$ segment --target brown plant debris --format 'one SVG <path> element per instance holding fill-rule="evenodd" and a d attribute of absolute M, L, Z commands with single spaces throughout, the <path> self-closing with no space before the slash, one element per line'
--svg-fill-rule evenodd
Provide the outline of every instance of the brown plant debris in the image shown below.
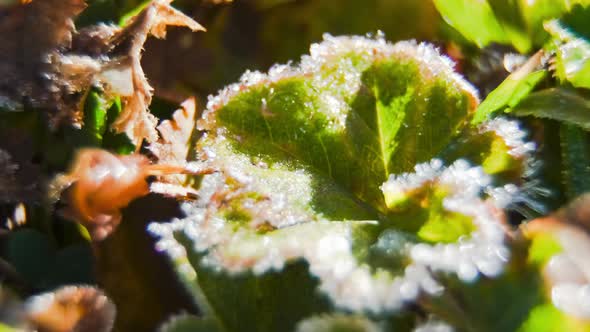
<path fill-rule="evenodd" d="M 18 164 L 10 153 L 0 148 L 0 203 L 34 202 L 40 198 L 41 189 L 38 183 L 38 170 L 32 165 L 28 164 L 24 165 Z"/>
<path fill-rule="evenodd" d="M 124 56 L 128 61 L 119 72 L 123 75 L 131 72 L 132 93 L 122 94 L 125 107 L 122 113 L 112 126 L 118 132 L 125 132 L 136 145 L 145 137 L 151 142 L 157 141 L 156 122 L 155 117 L 146 111 L 151 101 L 152 89 L 147 80 L 140 63 L 142 48 L 149 34 L 159 38 L 164 38 L 166 34 L 166 27 L 170 25 L 177 26 L 185 26 L 194 31 L 205 30 L 202 26 L 169 5 L 172 0 L 155 0 L 137 16 L 131 22 L 115 39 L 125 39 L 128 44 L 127 52 Z"/>
<path fill-rule="evenodd" d="M 0 104 L 14 108 L 14 104 L 28 104 L 48 112 L 50 122 L 54 127 L 65 122 L 80 125 L 81 113 L 79 106 L 84 93 L 93 85 L 101 86 L 108 95 L 121 96 L 125 109 L 112 125 L 115 132 L 125 132 L 138 147 L 144 138 L 151 142 L 157 139 L 156 118 L 147 111 L 151 102 L 152 90 L 140 65 L 142 48 L 149 34 L 164 39 L 167 26 L 185 26 L 194 31 L 205 30 L 197 22 L 170 6 L 171 0 L 154 0 L 123 28 L 102 24 L 76 31 L 72 20 L 85 8 L 84 0 L 35 0 L 29 3 L 0 10 L 0 15 L 7 17 L 0 21 L 0 33 L 8 38 L 0 44 Z"/>
<path fill-rule="evenodd" d="M 12 106 L 23 103 L 31 104 L 35 107 L 51 108 L 54 117 L 58 117 L 60 110 L 64 108 L 67 101 L 60 88 L 59 83 L 50 78 L 55 71 L 52 62 L 56 54 L 70 46 L 74 29 L 73 18 L 85 8 L 84 0 L 37 0 L 31 2 L 0 8 L 0 33 L 3 37 L 0 46 L 0 106 Z"/>
<path fill-rule="evenodd" d="M 88 286 L 66 286 L 54 292 L 42 294 L 28 299 L 26 306 L 27 308 L 26 313 L 27 321 L 31 324 L 35 331 L 54 332 L 85 332 L 89 331 L 98 332 L 106 332 L 111 331 L 113 326 L 116 312 L 115 305 L 104 294 L 104 293 L 96 288 Z"/>
<path fill-rule="evenodd" d="M 121 209 L 125 207 L 133 200 L 149 193 L 150 189 L 147 179 L 150 176 L 158 176 L 170 174 L 202 174 L 214 172 L 210 169 L 194 169 L 177 165 L 153 164 L 143 155 L 137 154 L 118 156 L 104 150 L 96 149 L 82 149 L 78 153 L 69 172 L 57 176 L 50 187 L 50 196 L 57 199 L 64 191 L 64 199 L 67 205 L 64 215 L 84 225 L 88 230 L 93 240 L 98 241 L 102 240 L 114 231 L 121 221 Z"/>
<path fill-rule="evenodd" d="M 175 111 L 171 120 L 165 120 L 157 127 L 160 137 L 158 141 L 151 144 L 149 148 L 154 155 L 158 158 L 158 162 L 170 165 L 176 165 L 186 168 L 195 170 L 208 168 L 200 163 L 188 163 L 189 155 L 189 151 L 192 145 L 191 140 L 195 130 L 196 102 L 194 98 L 189 98 L 181 104 L 181 108 Z M 170 174 L 159 177 L 158 181 L 151 184 L 150 188 L 152 192 L 155 192 L 170 196 L 181 197 L 192 196 L 196 195 L 196 191 L 191 186 L 187 184 L 188 179 L 186 174 Z"/>

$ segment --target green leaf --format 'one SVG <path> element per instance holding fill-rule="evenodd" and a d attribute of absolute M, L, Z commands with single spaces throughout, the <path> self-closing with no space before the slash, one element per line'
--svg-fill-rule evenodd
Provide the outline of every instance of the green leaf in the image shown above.
<path fill-rule="evenodd" d="M 447 23 L 462 33 L 464 37 L 473 42 L 481 48 L 492 43 L 510 44 L 521 53 L 527 53 L 536 47 L 542 46 L 547 40 L 549 36 L 543 29 L 543 23 L 547 20 L 560 17 L 578 3 L 587 3 L 587 1 L 541 0 L 533 1 L 513 0 L 478 1 L 460 0 L 436 0 L 435 5 Z"/>
<path fill-rule="evenodd" d="M 543 22 L 554 17 L 559 17 L 568 10 L 569 1 L 541 0 L 536 1 L 514 0 L 497 0 L 495 1 L 488 1 L 512 45 L 521 53 L 528 53 L 535 47 L 541 46 L 546 42 L 548 35 L 543 28 Z"/>
<path fill-rule="evenodd" d="M 530 94 L 517 105 L 509 111 L 516 116 L 532 116 L 540 118 L 546 118 L 555 120 L 580 127 L 586 130 L 590 130 L 590 102 L 581 95 L 565 88 L 550 88 Z"/>
<path fill-rule="evenodd" d="M 5 245 L 6 258 L 30 285 L 41 285 L 48 271 L 52 268 L 52 264 L 55 248 L 49 237 L 41 233 L 31 229 L 24 229 L 11 233 Z"/>
<path fill-rule="evenodd" d="M 582 321 L 571 318 L 556 308 L 551 304 L 541 304 L 532 309 L 528 318 L 522 326 L 516 332 L 546 332 L 569 331 L 574 331 L 585 332 L 590 331 L 590 327 Z"/>
<path fill-rule="evenodd" d="M 456 242 L 460 237 L 470 235 L 475 228 L 471 217 L 454 212 L 446 211 L 443 205 L 444 198 L 447 194 L 433 194 L 428 207 L 429 218 L 416 234 L 422 239 L 429 242 L 438 243 L 447 243 Z"/>
<path fill-rule="evenodd" d="M 115 133 L 110 127 L 121 112 L 122 108 L 120 98 L 116 97 L 109 100 L 106 100 L 102 91 L 95 88 L 88 92 L 84 103 L 83 126 L 81 132 L 75 132 L 73 138 L 73 142 L 76 147 L 87 146 L 99 147 L 113 151 L 119 154 L 128 154 L 135 151 L 136 147 L 124 133 Z"/>
<path fill-rule="evenodd" d="M 142 0 L 88 0 L 88 8 L 82 12 L 80 16 L 76 20 L 76 27 L 84 27 L 99 23 L 113 23 L 123 25 L 133 16 L 143 9 L 145 4 L 150 1 Z"/>
<path fill-rule="evenodd" d="M 577 36 L 585 38 L 586 40 L 590 39 L 590 28 L 587 23 L 590 12 L 590 2 L 586 1 L 576 1 L 580 3 L 574 4 L 571 8 L 571 10 L 561 17 L 559 20 L 562 24 L 572 30 Z"/>
<path fill-rule="evenodd" d="M 115 98 L 111 105 L 107 110 L 107 129 L 104 135 L 102 146 L 103 148 L 114 151 L 118 154 L 129 154 L 135 151 L 136 149 L 135 145 L 131 141 L 127 135 L 123 133 L 116 133 L 110 128 L 112 124 L 121 112 L 122 108 L 120 98 Z"/>
<path fill-rule="evenodd" d="M 124 26 L 128 23 L 130 19 L 140 13 L 150 2 L 149 0 L 143 0 L 141 1 L 136 1 L 134 2 L 139 2 L 137 5 L 123 14 L 121 16 L 118 22 L 119 26 Z"/>
<path fill-rule="evenodd" d="M 520 103 L 522 99 L 526 98 L 539 82 L 541 82 L 547 75 L 547 70 L 539 70 L 523 75 L 519 73 L 515 73 L 507 77 L 497 88 L 493 90 L 479 106 L 473 118 L 472 124 L 479 124 L 489 119 L 499 112 L 507 108 L 514 107 Z"/>
<path fill-rule="evenodd" d="M 524 242 L 513 242 L 510 259 L 503 274 L 496 278 L 482 278 L 476 282 L 466 284 L 460 282 L 453 278 L 447 278 L 444 282 L 447 291 L 442 296 L 429 299 L 425 305 L 429 312 L 443 319 L 460 331 L 480 331 L 484 332 L 505 331 L 516 331 L 529 317 L 531 310 L 538 305 L 545 302 L 544 293 L 544 287 L 538 267 L 527 264 L 527 249 Z M 450 294 L 462 294 L 456 298 Z"/>
<path fill-rule="evenodd" d="M 89 143 L 93 146 L 100 146 L 102 142 L 104 133 L 106 129 L 107 113 L 107 103 L 102 96 L 100 92 L 93 88 L 87 95 L 85 100 L 83 118 L 84 125 L 83 130 L 88 137 Z"/>
<path fill-rule="evenodd" d="M 51 289 L 68 284 L 89 284 L 94 282 L 94 277 L 92 271 L 92 254 L 90 246 L 85 243 L 71 245 L 58 251 L 50 237 L 33 229 L 23 229 L 11 232 L 4 248 L 6 258 L 23 278 L 31 285 L 39 289 Z"/>
<path fill-rule="evenodd" d="M 534 235 L 529 249 L 528 260 L 531 264 L 536 264 L 540 267 L 547 263 L 552 256 L 559 253 L 563 250 L 561 246 L 557 240 L 551 235 L 545 234 Z"/>
<path fill-rule="evenodd" d="M 507 43 L 509 39 L 495 16 L 491 7 L 487 1 L 455 0 L 435 0 L 434 3 L 446 22 L 463 34 L 464 37 L 473 42 L 481 48 L 492 42 Z"/>

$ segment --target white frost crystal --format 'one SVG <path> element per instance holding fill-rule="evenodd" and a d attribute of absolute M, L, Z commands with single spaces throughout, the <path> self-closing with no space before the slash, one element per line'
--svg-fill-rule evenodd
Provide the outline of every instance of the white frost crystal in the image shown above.
<path fill-rule="evenodd" d="M 416 189 L 431 181 L 451 192 L 443 201 L 443 206 L 448 210 L 472 217 L 472 221 L 476 229 L 467 237 L 461 237 L 457 243 L 441 243 L 433 245 L 424 243 L 420 243 L 413 246 L 410 251 L 410 256 L 415 263 L 426 266 L 429 270 L 455 273 L 462 280 L 467 282 L 475 280 L 479 273 L 492 277 L 499 275 L 509 258 L 509 251 L 504 242 L 504 230 L 502 226 L 502 222 L 497 215 L 494 205 L 481 199 L 480 195 L 485 191 L 490 189 L 491 180 L 490 176 L 484 173 L 481 167 L 470 167 L 466 161 L 462 160 L 457 161 L 447 168 L 443 168 L 441 161 L 436 159 L 428 163 L 415 165 L 415 173 L 406 173 L 398 176 L 392 175 L 382 187 L 385 196 L 392 195 L 400 195 L 399 191 L 406 192 Z"/>
<path fill-rule="evenodd" d="M 525 142 L 526 132 L 521 129 L 519 124 L 517 121 L 509 120 L 501 117 L 497 117 L 487 122 L 482 126 L 483 132 L 493 132 L 504 140 L 509 149 L 509 154 L 515 157 L 523 157 L 527 156 L 536 149 L 534 142 Z"/>

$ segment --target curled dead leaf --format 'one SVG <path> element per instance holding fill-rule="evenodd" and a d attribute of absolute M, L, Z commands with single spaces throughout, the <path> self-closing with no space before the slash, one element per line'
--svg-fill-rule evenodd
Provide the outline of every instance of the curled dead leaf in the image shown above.
<path fill-rule="evenodd" d="M 125 207 L 133 200 L 150 193 L 147 177 L 179 173 L 184 174 L 201 174 L 214 172 L 209 168 L 197 169 L 180 165 L 153 164 L 143 155 L 137 154 L 118 156 L 104 150 L 96 149 L 84 149 L 79 151 L 68 173 L 59 175 L 54 180 L 51 187 L 50 196 L 57 198 L 64 192 L 64 199 L 68 206 L 64 213 L 68 217 L 84 225 L 88 230 L 93 240 L 98 241 L 102 240 L 115 230 L 121 220 L 121 209 Z"/>
<path fill-rule="evenodd" d="M 88 286 L 67 286 L 50 293 L 45 293 L 28 299 L 26 305 L 26 317 L 29 324 L 33 327 L 35 331 L 44 332 L 110 332 L 114 323 L 116 311 L 115 306 L 102 291 L 96 288 Z"/>
<path fill-rule="evenodd" d="M 120 91 L 114 90 L 115 93 L 119 93 L 125 106 L 122 113 L 113 124 L 113 129 L 118 132 L 125 132 L 130 139 L 137 145 L 145 138 L 150 142 L 156 141 L 158 136 L 155 128 L 157 123 L 156 118 L 147 111 L 153 93 L 141 66 L 141 54 L 144 43 L 150 34 L 158 38 L 165 38 L 166 26 L 184 26 L 194 31 L 205 30 L 203 27 L 186 15 L 170 6 L 171 0 L 154 0 L 122 30 L 114 36 L 112 42 L 118 45 L 126 45 L 126 51 L 122 58 L 117 63 L 123 64 L 119 69 L 119 75 L 111 75 L 117 78 L 103 81 L 112 88 L 122 85 L 117 80 L 131 82 L 132 92 L 128 89 Z M 103 79 L 108 76 L 102 75 Z"/>

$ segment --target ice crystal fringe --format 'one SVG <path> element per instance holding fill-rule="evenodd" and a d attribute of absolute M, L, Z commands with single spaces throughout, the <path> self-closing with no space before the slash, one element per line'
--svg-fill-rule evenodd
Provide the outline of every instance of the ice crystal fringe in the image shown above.
<path fill-rule="evenodd" d="M 353 68 L 352 62 L 343 55 L 353 53 L 359 55 L 370 61 L 389 57 L 410 58 L 419 63 L 422 76 L 426 78 L 433 77 L 447 77 L 450 83 L 467 92 L 474 98 L 473 103 L 478 103 L 478 91 L 460 75 L 454 71 L 454 64 L 452 60 L 440 54 L 438 50 L 430 44 L 413 41 L 403 41 L 392 44 L 386 41 L 381 33 L 373 38 L 358 36 L 340 36 L 336 37 L 329 34 L 323 34 L 323 42 L 310 45 L 310 55 L 303 55 L 300 60 L 299 66 L 294 66 L 290 63 L 274 65 L 267 74 L 257 71 L 247 71 L 243 74 L 238 83 L 231 84 L 220 90 L 216 96 L 209 96 L 207 105 L 203 117 L 205 118 L 219 108 L 224 106 L 235 96 L 246 89 L 257 85 L 273 83 L 285 79 L 298 76 L 315 75 L 323 66 L 333 63 L 335 58 L 348 63 L 341 64 L 343 68 Z M 327 86 L 331 89 L 340 91 L 344 99 L 355 94 L 361 85 L 361 73 L 357 70 L 340 70 L 335 78 L 315 76 L 313 82 L 320 92 Z M 323 110 L 337 129 L 345 125 L 345 119 L 341 115 L 346 113 L 337 111 L 342 107 L 347 107 L 343 100 L 334 98 L 330 96 L 326 98 L 320 98 L 324 104 Z M 209 129 L 205 123 L 199 122 L 199 129 Z"/>
<path fill-rule="evenodd" d="M 482 133 L 487 132 L 493 132 L 503 140 L 509 149 L 509 154 L 516 158 L 523 160 L 524 169 L 522 176 L 523 184 L 519 186 L 512 184 L 507 184 L 501 187 L 493 188 L 487 188 L 486 193 L 495 200 L 497 207 L 505 209 L 512 209 L 526 217 L 531 217 L 531 210 L 539 214 L 543 214 L 547 212 L 545 206 L 539 202 L 539 197 L 548 197 L 552 193 L 547 189 L 542 187 L 536 176 L 542 167 L 541 161 L 534 159 L 533 154 L 536 149 L 535 143 L 526 141 L 527 132 L 522 129 L 518 121 L 499 117 L 487 122 L 481 126 Z"/>
<path fill-rule="evenodd" d="M 503 139 L 505 143 L 510 149 L 509 154 L 515 157 L 520 158 L 525 157 L 535 150 L 536 146 L 533 142 L 526 142 L 525 140 L 527 133 L 521 129 L 519 123 L 516 121 L 510 120 L 500 117 L 487 121 L 483 126 L 483 132 L 493 132 Z"/>
<path fill-rule="evenodd" d="M 410 250 L 410 256 L 415 263 L 422 265 L 433 271 L 440 271 L 454 273 L 463 281 L 470 282 L 476 279 L 479 273 L 493 278 L 502 272 L 504 263 L 509 260 L 509 250 L 504 244 L 504 230 L 494 210 L 496 208 L 493 203 L 483 201 L 479 196 L 486 190 L 492 190 L 490 176 L 484 173 L 481 167 L 470 167 L 465 160 L 458 160 L 447 169 L 441 168 L 442 162 L 436 159 L 428 163 L 415 165 L 415 173 L 407 173 L 397 176 L 393 175 L 382 187 L 385 195 L 391 195 L 390 190 L 398 190 L 402 188 L 407 192 L 422 186 L 428 181 L 436 181 L 436 185 L 450 189 L 451 193 L 443 201 L 443 205 L 447 210 L 457 212 L 471 217 L 476 229 L 467 237 L 461 237 L 457 243 L 431 245 L 423 243 L 416 244 Z M 507 191 L 502 198 L 504 203 L 510 200 Z"/>
<path fill-rule="evenodd" d="M 186 254 L 183 248 L 173 237 L 175 231 L 182 230 L 193 242 L 195 252 L 206 252 L 203 263 L 214 268 L 236 273 L 251 270 L 257 274 L 282 269 L 287 262 L 303 257 L 309 264 L 310 272 L 319 279 L 321 291 L 329 295 L 336 306 L 350 310 L 378 312 L 401 309 L 405 303 L 413 301 L 423 292 L 432 295 L 440 294 L 443 290 L 432 275 L 431 271 L 454 273 L 463 281 L 473 281 L 480 273 L 490 277 L 499 276 L 510 254 L 504 243 L 504 230 L 494 211 L 493 201 L 484 201 L 479 197 L 486 188 L 490 187 L 490 177 L 484 173 L 480 167 L 470 167 L 466 161 L 460 160 L 445 169 L 440 161 L 434 159 L 431 163 L 416 165 L 416 173 L 393 176 L 384 185 L 384 191 L 399 186 L 406 188 L 418 187 L 428 180 L 433 181 L 450 189 L 451 193 L 444 201 L 444 207 L 449 210 L 472 216 L 477 229 L 469 236 L 460 239 L 458 243 L 430 245 L 426 244 L 414 244 L 409 250 L 412 261 L 405 269 L 403 275 L 395 277 L 383 271 L 375 273 L 366 265 L 358 263 L 352 252 L 351 223 L 319 221 L 301 223 L 278 230 L 260 240 L 247 230 L 232 231 L 226 221 L 215 217 L 205 221 L 206 208 L 197 204 L 188 204 L 184 206 L 187 218 L 167 224 L 152 224 L 149 231 L 160 237 L 157 248 L 176 258 Z"/>

